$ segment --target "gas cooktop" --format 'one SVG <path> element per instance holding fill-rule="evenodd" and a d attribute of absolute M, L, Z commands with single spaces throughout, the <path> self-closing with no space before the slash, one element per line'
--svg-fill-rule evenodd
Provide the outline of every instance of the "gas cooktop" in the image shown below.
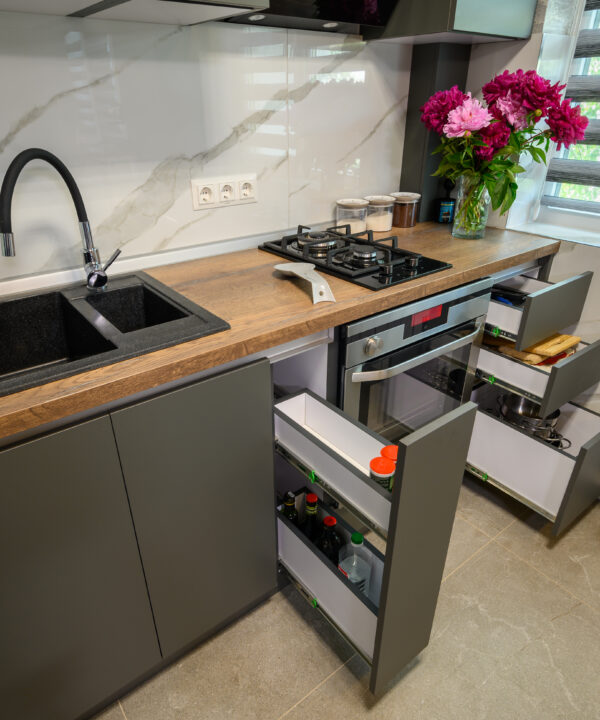
<path fill-rule="evenodd" d="M 317 231 L 299 224 L 297 234 L 285 236 L 279 240 L 263 243 L 259 248 L 292 260 L 313 263 L 317 269 L 373 290 L 378 290 L 452 267 L 450 264 L 398 248 L 398 236 L 392 236 L 375 241 L 371 230 L 355 233 L 350 232 L 350 225 L 329 228 L 324 231 Z"/>

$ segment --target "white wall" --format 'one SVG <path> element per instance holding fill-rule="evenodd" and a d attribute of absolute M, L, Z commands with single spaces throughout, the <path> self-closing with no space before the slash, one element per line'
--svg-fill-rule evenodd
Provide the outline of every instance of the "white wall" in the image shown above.
<path fill-rule="evenodd" d="M 119 246 L 125 258 L 287 229 L 299 223 L 315 223 L 331 220 L 335 198 L 396 190 L 400 176 L 411 47 L 389 43 L 366 44 L 348 36 L 213 23 L 188 28 L 0 12 L 0 83 L 3 93 L 0 117 L 0 175 L 19 151 L 29 147 L 43 147 L 58 155 L 73 173 L 81 189 L 96 241 L 104 259 Z M 77 220 L 66 189 L 53 169 L 41 162 L 24 169 L 13 199 L 13 221 L 17 258 L 0 258 L 0 281 L 81 266 Z M 191 209 L 190 178 L 257 172 L 259 203 L 199 212 Z"/>

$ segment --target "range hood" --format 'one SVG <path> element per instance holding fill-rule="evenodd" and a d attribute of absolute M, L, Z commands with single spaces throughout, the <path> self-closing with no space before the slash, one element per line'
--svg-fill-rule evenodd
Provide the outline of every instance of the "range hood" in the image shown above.
<path fill-rule="evenodd" d="M 246 13 L 227 20 L 231 22 L 280 27 L 359 34 L 366 40 L 381 39 L 396 39 L 414 43 L 448 42 L 467 43 L 529 38 L 531 32 L 537 0 L 278 0 L 271 0 L 268 10 L 260 13 Z"/>
<path fill-rule="evenodd" d="M 268 4 L 268 0 L 98 0 L 0 0 L 0 11 L 22 12 L 77 17 L 87 17 L 111 20 L 133 21 L 179 25 L 190 25 L 215 20 L 221 20 L 237 14 L 264 9 Z"/>

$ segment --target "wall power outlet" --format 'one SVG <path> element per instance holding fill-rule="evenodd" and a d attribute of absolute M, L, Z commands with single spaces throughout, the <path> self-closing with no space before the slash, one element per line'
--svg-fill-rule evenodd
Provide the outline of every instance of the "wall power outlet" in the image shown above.
<path fill-rule="evenodd" d="M 197 210 L 258 202 L 258 191 L 256 174 L 248 174 L 238 175 L 232 174 L 225 176 L 191 180 L 192 204 L 194 210 Z"/>

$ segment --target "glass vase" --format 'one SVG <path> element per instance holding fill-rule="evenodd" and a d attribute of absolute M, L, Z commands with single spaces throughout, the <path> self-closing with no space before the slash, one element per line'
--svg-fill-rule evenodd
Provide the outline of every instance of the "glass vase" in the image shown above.
<path fill-rule="evenodd" d="M 486 187 L 478 176 L 462 175 L 458 179 L 457 187 L 458 191 L 452 234 L 456 238 L 473 239 L 484 238 L 490 203 L 490 197 Z"/>

